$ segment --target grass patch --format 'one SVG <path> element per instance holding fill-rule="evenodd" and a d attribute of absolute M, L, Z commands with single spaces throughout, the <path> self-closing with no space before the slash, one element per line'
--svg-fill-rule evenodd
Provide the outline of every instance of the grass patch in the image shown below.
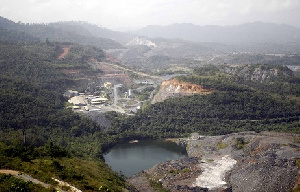
<path fill-rule="evenodd" d="M 296 162 L 297 167 L 300 169 L 300 159 L 297 159 Z"/>
<path fill-rule="evenodd" d="M 180 173 L 192 172 L 191 171 L 189 168 L 183 168 L 185 169 L 177 170 L 172 170 L 167 173 L 171 175 L 176 175 Z"/>
<path fill-rule="evenodd" d="M 207 162 L 213 162 L 215 160 L 213 159 L 206 159 Z"/>
<path fill-rule="evenodd" d="M 295 143 L 300 143 L 300 137 L 296 137 L 294 140 Z"/>
<path fill-rule="evenodd" d="M 236 146 L 238 150 L 243 149 L 248 143 L 249 142 L 245 142 L 244 139 L 244 138 L 239 137 L 238 139 L 237 137 L 235 144 L 236 142 Z"/>
<path fill-rule="evenodd" d="M 221 142 L 219 143 L 218 144 L 218 148 L 219 150 L 224 149 L 228 146 L 228 144 Z"/>
<path fill-rule="evenodd" d="M 146 177 L 149 182 L 150 186 L 152 187 L 155 192 L 169 192 L 169 190 L 165 189 L 162 184 L 162 182 L 155 179 L 151 178 L 150 177 L 148 174 L 145 174 Z"/>
<path fill-rule="evenodd" d="M 41 192 L 39 191 L 48 192 L 52 192 L 57 191 L 53 188 L 45 188 L 40 185 L 36 184 L 34 184 L 31 182 L 27 182 L 21 179 L 17 178 L 16 178 L 13 176 L 12 175 L 0 174 L 0 191 L 6 191 L 10 192 L 11 191 L 21 191 L 28 192 L 26 191 L 35 192 Z"/>
<path fill-rule="evenodd" d="M 153 191 L 160 192 L 168 192 L 170 191 L 166 189 L 162 186 L 162 182 L 150 179 L 149 180 L 150 186 L 155 190 Z"/>

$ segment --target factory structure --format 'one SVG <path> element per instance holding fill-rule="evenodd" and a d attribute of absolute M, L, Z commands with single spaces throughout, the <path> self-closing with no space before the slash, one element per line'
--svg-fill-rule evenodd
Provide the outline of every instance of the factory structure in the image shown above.
<path fill-rule="evenodd" d="M 108 100 L 107 95 L 112 91 L 110 91 L 113 87 L 112 83 L 108 82 L 105 82 L 103 86 L 101 86 L 98 92 L 93 94 L 87 93 L 79 93 L 78 91 L 68 90 L 63 94 L 63 95 L 68 98 L 69 108 L 76 109 L 81 109 L 87 111 L 88 111 L 94 108 L 98 105 L 103 105 L 109 103 L 109 98 Z M 90 87 L 90 86 L 91 85 L 87 86 Z M 102 107 L 97 107 L 100 108 Z"/>

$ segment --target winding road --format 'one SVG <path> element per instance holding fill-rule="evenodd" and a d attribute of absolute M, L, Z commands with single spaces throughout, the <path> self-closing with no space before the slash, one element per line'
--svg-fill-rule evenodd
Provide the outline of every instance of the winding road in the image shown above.
<path fill-rule="evenodd" d="M 38 184 L 44 187 L 44 188 L 48 188 L 53 187 L 58 191 L 63 192 L 68 192 L 63 190 L 59 187 L 48 184 L 45 183 L 38 180 L 27 174 L 22 173 L 14 170 L 0 169 L 0 173 L 5 174 L 9 174 L 15 177 L 23 180 L 27 182 L 31 182 L 30 181 L 35 184 Z M 63 181 L 57 180 L 59 179 L 51 178 L 57 182 L 59 186 L 66 186 L 71 188 L 69 189 L 73 192 L 82 192 L 82 191 L 67 183 Z"/>

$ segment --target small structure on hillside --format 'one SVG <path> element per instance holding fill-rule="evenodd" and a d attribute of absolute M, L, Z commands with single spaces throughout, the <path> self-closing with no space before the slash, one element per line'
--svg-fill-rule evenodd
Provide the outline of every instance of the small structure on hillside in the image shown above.
<path fill-rule="evenodd" d="M 105 82 L 103 86 L 108 89 L 111 89 L 113 86 L 111 82 Z"/>
<path fill-rule="evenodd" d="M 75 96 L 71 98 L 67 101 L 70 103 L 76 106 L 85 106 L 86 104 L 86 102 L 85 102 L 83 97 L 79 96 Z"/>
<path fill-rule="evenodd" d="M 98 104 L 102 104 L 107 102 L 109 100 L 107 98 L 99 97 L 101 98 L 97 98 L 91 99 L 91 104 L 95 104 L 94 105 Z"/>

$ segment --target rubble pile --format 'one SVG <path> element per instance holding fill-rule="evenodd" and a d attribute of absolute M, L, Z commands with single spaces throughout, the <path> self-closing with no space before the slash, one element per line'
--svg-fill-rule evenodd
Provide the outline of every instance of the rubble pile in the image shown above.
<path fill-rule="evenodd" d="M 282 192 L 287 191 L 292 191 L 293 188 L 299 187 L 300 169 L 300 135 L 295 134 L 264 132 L 259 133 L 251 132 L 244 132 L 218 136 L 201 136 L 197 134 L 192 134 L 190 138 L 184 138 L 178 139 L 178 143 L 186 145 L 189 158 L 178 160 L 174 160 L 161 163 L 133 177 L 129 180 L 143 177 L 148 186 L 142 191 L 155 191 L 149 183 L 154 181 L 160 184 L 164 188 L 172 192 L 207 191 L 235 191 L 239 192 L 262 191 L 278 191 Z M 131 182 L 140 192 L 142 190 L 138 186 Z"/>

